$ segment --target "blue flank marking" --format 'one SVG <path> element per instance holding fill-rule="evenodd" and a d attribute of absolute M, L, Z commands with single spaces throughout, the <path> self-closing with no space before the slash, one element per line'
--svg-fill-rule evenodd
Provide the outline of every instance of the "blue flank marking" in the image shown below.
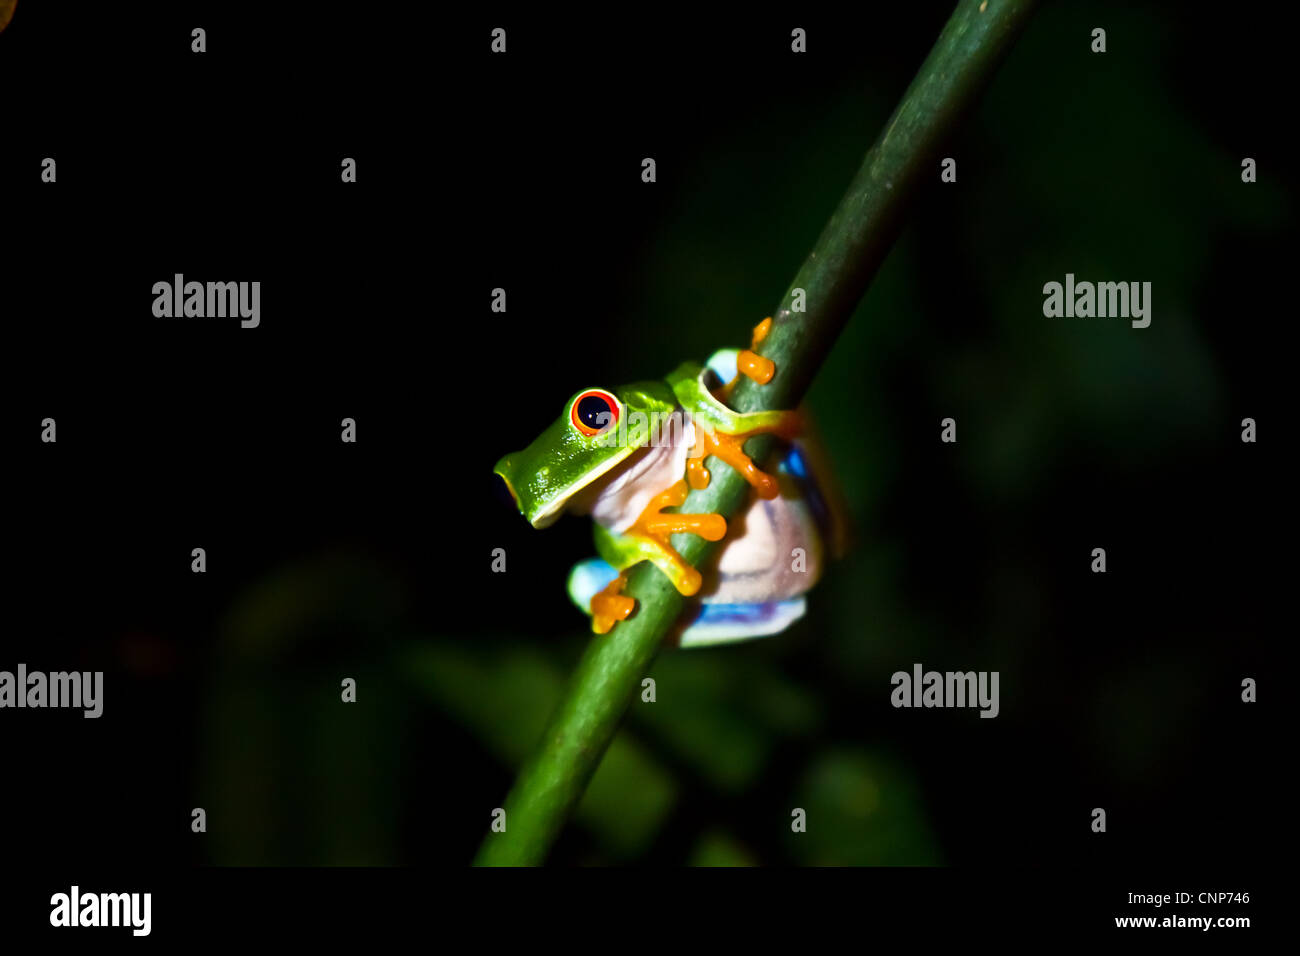
<path fill-rule="evenodd" d="M 808 472 L 806 461 L 800 449 L 792 444 L 782 463 L 786 471 L 801 480 L 806 479 Z"/>
<path fill-rule="evenodd" d="M 702 604 L 700 612 L 691 623 L 712 625 L 721 624 L 747 624 L 770 619 L 783 602 L 764 602 L 762 603 L 724 603 Z"/>
<path fill-rule="evenodd" d="M 779 468 L 794 477 L 807 503 L 824 541 L 831 541 L 834 529 L 834 518 L 814 476 L 808 466 L 807 459 L 798 444 L 792 442 Z"/>

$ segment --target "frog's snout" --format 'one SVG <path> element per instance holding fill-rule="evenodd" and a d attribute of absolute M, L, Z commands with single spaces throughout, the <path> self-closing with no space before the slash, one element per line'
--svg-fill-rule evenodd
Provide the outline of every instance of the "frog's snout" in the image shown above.
<path fill-rule="evenodd" d="M 494 467 L 494 473 L 500 477 L 505 488 L 509 493 L 512 502 L 516 508 L 522 510 L 517 493 L 509 477 L 513 471 L 512 464 L 508 458 L 504 458 Z"/>

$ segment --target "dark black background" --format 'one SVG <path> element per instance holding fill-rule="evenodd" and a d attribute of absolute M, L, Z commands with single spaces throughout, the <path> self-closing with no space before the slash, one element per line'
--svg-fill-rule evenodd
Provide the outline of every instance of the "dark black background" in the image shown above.
<path fill-rule="evenodd" d="M 553 643 L 575 624 L 550 612 L 566 564 L 583 553 L 586 527 L 562 522 L 542 542 L 501 502 L 488 470 L 497 456 L 530 440 L 570 392 L 605 374 L 659 375 L 678 360 L 743 338 L 750 316 L 667 331 L 638 361 L 623 321 L 637 266 L 693 184 L 674 172 L 713 139 L 723 117 L 773 101 L 809 101 L 869 69 L 899 95 L 946 18 L 946 5 L 799 11 L 819 54 L 790 64 L 786 13 L 746 9 L 743 16 L 621 8 L 589 13 L 510 13 L 509 56 L 492 60 L 486 37 L 503 12 L 315 7 L 281 19 L 239 4 L 172 5 L 146 10 L 24 1 L 0 44 L 0 217 L 7 493 L 4 668 L 106 670 L 105 717 L 25 710 L 0 714 L 5 860 L 26 867 L 186 866 L 209 861 L 188 827 L 194 792 L 217 618 L 235 595 L 293 554 L 362 554 L 406 586 L 404 620 L 491 640 L 501 631 Z M 968 726 L 938 738 L 920 714 L 903 721 L 880 700 L 831 703 L 837 723 L 882 722 L 917 748 L 946 748 L 947 773 L 926 780 L 950 861 L 973 865 L 1216 865 L 1244 873 L 1274 857 L 1284 675 L 1277 657 L 1293 626 L 1278 613 L 1292 542 L 1284 517 L 1287 374 L 1292 252 L 1247 234 L 1223 237 L 1205 312 L 1228 316 L 1208 333 L 1229 385 L 1226 429 L 1142 488 L 1061 464 L 1054 492 L 1020 511 L 1010 536 L 1037 554 L 1046 643 L 1020 661 L 1031 673 L 1039 654 L 1079 682 L 1035 691 L 1059 707 L 978 751 Z M 979 614 L 981 590 L 959 568 L 996 559 L 1004 530 L 943 467 L 933 407 L 906 356 L 891 369 L 889 414 L 907 439 L 906 482 L 871 531 L 910 540 L 923 558 L 908 565 L 901 587 L 918 603 Z M 1176 82 L 1206 127 L 1281 166 L 1291 90 L 1282 35 L 1264 4 L 1209 18 L 1150 5 L 1176 39 Z M 1068 724 L 1073 701 L 1096 690 L 1090 675 L 1110 653 L 1162 658 L 1169 683 L 1211 681 L 1217 705 L 1188 714 L 1178 753 L 1153 755 L 1151 787 L 1135 794 L 1089 779 L 1087 729 Z M 446 718 L 412 715 L 421 748 L 401 757 L 398 863 L 465 864 L 512 775 Z M 963 212 L 931 192 L 919 200 L 914 241 L 932 255 L 933 281 L 922 293 L 942 337 L 984 337 L 990 326 L 965 302 L 948 241 Z M 150 286 L 179 272 L 198 280 L 262 280 L 262 324 L 152 318 Z M 280 665 L 330 673 L 353 652 L 348 622 L 324 623 L 322 641 Z M 1113 573 L 1104 581 L 1073 572 L 1079 539 L 1106 540 Z M 533 572 L 494 581 L 483 554 L 499 542 Z M 1095 805 L 1124 807 L 1102 843 L 1077 822 Z M 756 805 L 695 794 L 703 815 L 725 808 L 743 822 Z M 803 651 L 786 664 L 814 686 L 829 663 Z M 650 141 L 660 166 L 659 189 L 645 190 L 635 173 Z M 1262 421 L 1260 445 L 1242 446 L 1233 422 L 1250 413 Z M 585 837 L 566 834 L 556 861 L 585 861 Z M 1245 708 L 1236 689 L 1243 674 L 1259 678 L 1261 702 Z M 681 828 L 646 858 L 680 863 Z M 510 312 L 489 313 L 487 289 L 509 286 Z M 342 416 L 359 420 L 359 444 L 337 441 Z M 209 53 L 189 53 L 191 26 L 207 27 Z M 359 183 L 339 183 L 340 157 L 358 159 Z M 39 183 L 40 159 L 58 159 L 58 185 Z M 835 153 L 825 176 L 846 183 L 853 169 Z M 195 542 L 208 549 L 208 574 L 189 572 Z M 40 444 L 39 421 L 57 418 L 58 444 Z M 805 251 L 815 235 L 783 239 Z"/>

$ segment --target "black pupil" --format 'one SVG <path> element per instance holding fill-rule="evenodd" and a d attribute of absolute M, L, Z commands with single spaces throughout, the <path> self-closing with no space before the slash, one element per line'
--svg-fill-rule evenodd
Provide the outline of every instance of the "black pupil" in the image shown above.
<path fill-rule="evenodd" d="M 611 423 L 613 418 L 609 402 L 600 396 L 590 395 L 579 400 L 577 411 L 577 418 L 590 429 L 595 430 L 602 429 Z"/>

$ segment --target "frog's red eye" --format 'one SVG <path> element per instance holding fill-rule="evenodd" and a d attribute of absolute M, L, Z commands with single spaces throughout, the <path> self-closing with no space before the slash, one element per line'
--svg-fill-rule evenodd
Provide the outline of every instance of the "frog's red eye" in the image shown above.
<path fill-rule="evenodd" d="M 581 434 L 591 437 L 617 424 L 619 416 L 619 402 L 612 393 L 599 389 L 591 389 L 579 395 L 573 402 L 571 413 L 572 424 Z"/>

